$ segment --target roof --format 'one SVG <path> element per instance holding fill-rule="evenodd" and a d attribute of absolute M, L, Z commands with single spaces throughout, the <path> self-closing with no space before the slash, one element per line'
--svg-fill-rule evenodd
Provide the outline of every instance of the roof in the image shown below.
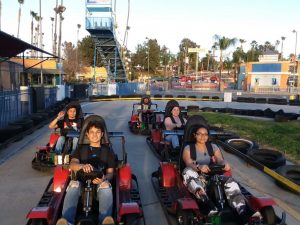
<path fill-rule="evenodd" d="M 2 31 L 0 31 L 0 44 L 1 42 L 0 49 L 0 57 L 9 58 L 13 57 L 23 52 L 28 49 L 30 49 L 38 51 L 46 54 L 51 56 L 55 58 L 59 58 L 58 57 L 50 53 L 30 44 L 8 34 Z"/>

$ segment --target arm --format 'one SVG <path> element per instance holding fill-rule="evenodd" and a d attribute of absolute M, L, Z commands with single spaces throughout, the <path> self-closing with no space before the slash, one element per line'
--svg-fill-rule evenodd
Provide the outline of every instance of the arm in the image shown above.
<path fill-rule="evenodd" d="M 184 148 L 183 155 L 183 160 L 185 163 L 187 167 L 191 167 L 193 170 L 204 173 L 208 173 L 210 170 L 208 166 L 209 165 L 200 165 L 195 162 L 197 161 L 193 161 L 191 158 L 190 154 L 190 150 L 189 146 L 187 146 Z"/>
<path fill-rule="evenodd" d="M 164 122 L 164 124 L 166 128 L 166 130 L 172 130 L 177 127 L 177 125 L 172 123 L 172 121 L 170 117 L 167 117 Z"/>
<path fill-rule="evenodd" d="M 214 155 L 215 159 L 217 164 L 224 165 L 225 165 L 224 170 L 227 171 L 231 169 L 229 164 L 224 160 L 221 152 L 219 148 L 216 146 L 217 149 L 215 150 Z"/>
<path fill-rule="evenodd" d="M 65 113 L 62 111 L 60 112 L 59 112 L 56 118 L 52 121 L 51 122 L 49 125 L 50 130 L 51 129 L 54 129 L 58 127 L 57 123 L 60 119 L 64 117 Z"/>

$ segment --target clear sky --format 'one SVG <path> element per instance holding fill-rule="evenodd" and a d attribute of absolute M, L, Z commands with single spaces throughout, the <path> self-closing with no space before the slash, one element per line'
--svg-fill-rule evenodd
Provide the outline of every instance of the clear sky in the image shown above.
<path fill-rule="evenodd" d="M 135 52 L 136 45 L 144 42 L 146 37 L 153 39 L 156 38 L 161 46 L 165 45 L 170 49 L 172 53 L 177 53 L 179 49 L 178 46 L 183 38 L 188 38 L 195 42 L 203 48 L 210 49 L 214 41 L 213 36 L 216 34 L 232 38 L 245 39 L 244 49 L 248 50 L 252 40 L 256 40 L 260 45 L 269 40 L 274 45 L 276 40 L 281 40 L 281 35 L 286 37 L 283 48 L 284 57 L 294 52 L 296 36 L 292 31 L 294 28 L 300 34 L 300 0 L 264 0 L 130 0 L 130 9 L 128 47 L 131 51 Z M 76 44 L 77 36 L 77 23 L 82 25 L 79 34 L 79 40 L 88 34 L 84 27 L 85 15 L 85 0 L 63 0 L 66 10 L 63 15 L 65 19 L 63 23 L 63 35 L 62 40 L 70 41 Z M 17 0 L 2 0 L 2 17 L 1 30 L 16 36 L 17 32 L 17 22 L 19 5 Z M 52 52 L 51 37 L 51 22 L 50 17 L 54 17 L 54 9 L 56 0 L 41 0 L 42 4 L 43 30 L 45 34 L 44 42 L 46 51 Z M 37 12 L 39 11 L 39 0 L 24 0 L 24 4 L 22 7 L 22 18 L 20 32 L 20 38 L 30 43 L 30 27 L 31 21 L 30 10 Z M 116 12 L 118 25 L 117 35 L 122 45 L 124 34 L 124 28 L 126 23 L 128 0 L 116 0 L 117 4 L 117 8 Z M 298 46 L 296 54 L 300 54 L 300 49 Z M 281 51 L 281 43 L 277 49 Z"/>

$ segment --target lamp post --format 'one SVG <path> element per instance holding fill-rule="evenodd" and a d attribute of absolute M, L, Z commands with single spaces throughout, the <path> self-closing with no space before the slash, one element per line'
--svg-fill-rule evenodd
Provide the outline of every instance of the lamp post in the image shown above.
<path fill-rule="evenodd" d="M 148 37 L 146 37 L 146 40 L 148 40 L 148 78 L 150 73 L 149 64 L 150 64 L 149 61 L 150 63 L 149 57 L 150 51 L 150 47 L 149 42 L 150 42 Z"/>
<path fill-rule="evenodd" d="M 295 84 L 295 77 L 297 62 L 297 31 L 294 29 L 292 32 L 296 34 L 295 41 L 295 50 L 294 54 L 295 58 L 293 73 L 294 81 Z M 297 88 L 299 88 L 300 80 L 299 82 L 299 77 L 298 75 L 298 80 L 297 84 L 298 82 Z"/>

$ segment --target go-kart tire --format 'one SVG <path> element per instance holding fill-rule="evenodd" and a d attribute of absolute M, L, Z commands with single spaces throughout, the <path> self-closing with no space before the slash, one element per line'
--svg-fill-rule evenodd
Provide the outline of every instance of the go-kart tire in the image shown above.
<path fill-rule="evenodd" d="M 32 219 L 30 224 L 29 222 L 29 225 L 44 225 L 48 224 L 46 220 L 44 219 Z"/>
<path fill-rule="evenodd" d="M 124 225 L 139 225 L 140 223 L 140 216 L 137 214 L 126 214 L 124 220 Z"/>
<path fill-rule="evenodd" d="M 286 166 L 282 166 L 276 169 L 276 172 L 282 176 L 287 178 L 298 185 L 300 185 L 300 165 L 284 165 Z M 283 188 L 287 190 L 293 191 L 291 188 L 286 185 L 285 184 L 278 181 L 276 181 L 276 184 Z"/>
<path fill-rule="evenodd" d="M 262 215 L 264 224 L 271 225 L 276 225 L 277 223 L 277 218 L 274 210 L 272 206 L 265 206 L 267 207 L 263 207 L 260 211 L 261 215 Z"/>
<path fill-rule="evenodd" d="M 259 147 L 255 142 L 245 139 L 240 138 L 236 139 L 229 139 L 224 142 L 236 149 L 240 152 L 244 154 L 247 154 L 248 151 L 253 149 L 257 149 Z"/>
<path fill-rule="evenodd" d="M 184 225 L 189 225 L 193 224 L 194 216 L 192 210 L 186 210 L 180 209 L 178 213 L 177 214 L 177 221 L 181 220 L 182 222 L 179 224 Z"/>
<path fill-rule="evenodd" d="M 286 164 L 286 160 L 283 154 L 284 153 L 282 153 L 278 151 L 267 149 L 253 149 L 249 151 L 248 150 L 247 155 L 250 157 L 255 160 L 271 169 L 275 169 Z"/>
<path fill-rule="evenodd" d="M 219 134 L 215 135 L 215 138 L 219 140 L 224 142 L 229 139 L 236 139 L 240 138 L 238 135 L 230 133 L 225 133 L 223 134 Z"/>
<path fill-rule="evenodd" d="M 32 161 L 32 168 L 39 171 L 44 172 L 54 173 L 53 172 L 54 165 L 52 166 L 48 165 L 50 166 L 48 166 L 40 161 L 37 161 L 35 157 Z"/>

